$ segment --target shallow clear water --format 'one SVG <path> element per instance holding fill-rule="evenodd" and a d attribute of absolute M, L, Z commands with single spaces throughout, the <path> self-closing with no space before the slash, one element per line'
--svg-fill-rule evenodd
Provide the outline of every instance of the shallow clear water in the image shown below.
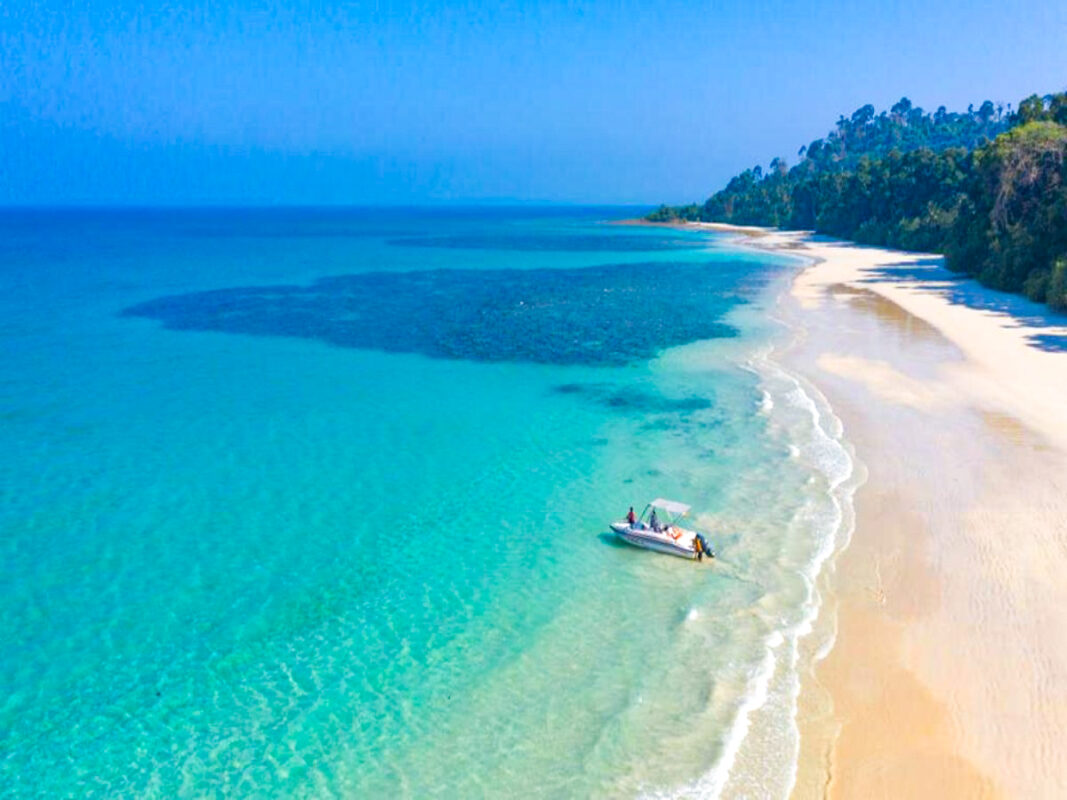
<path fill-rule="evenodd" d="M 357 211 L 5 212 L 0 216 L 0 626 L 0 781 L 13 796 L 100 795 L 163 796 L 608 796 L 670 793 L 782 795 L 792 778 L 796 644 L 817 605 L 812 580 L 848 516 L 840 488 L 851 467 L 834 420 L 817 398 L 765 357 L 780 328 L 768 318 L 775 292 L 796 264 L 737 250 L 715 235 L 603 225 L 626 210 Z M 703 566 L 620 546 L 605 534 L 607 522 L 659 495 L 686 501 L 721 557 Z"/>

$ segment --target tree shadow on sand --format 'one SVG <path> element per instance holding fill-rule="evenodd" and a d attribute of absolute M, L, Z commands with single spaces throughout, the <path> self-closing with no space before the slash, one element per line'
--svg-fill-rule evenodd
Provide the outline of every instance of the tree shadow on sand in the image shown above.
<path fill-rule="evenodd" d="M 912 262 L 905 262 L 872 269 L 870 276 L 861 281 L 867 283 L 890 282 L 894 283 L 909 282 L 920 284 L 926 289 L 947 299 L 952 303 L 1005 316 L 1005 324 L 1010 327 L 1052 328 L 1067 329 L 1067 314 L 1055 311 L 1046 306 L 1020 296 L 984 287 L 975 280 L 950 271 L 944 265 L 942 258 L 928 257 Z M 1052 352 L 1067 352 L 1067 332 L 1052 331 L 1027 336 L 1030 344 L 1039 349 Z"/>

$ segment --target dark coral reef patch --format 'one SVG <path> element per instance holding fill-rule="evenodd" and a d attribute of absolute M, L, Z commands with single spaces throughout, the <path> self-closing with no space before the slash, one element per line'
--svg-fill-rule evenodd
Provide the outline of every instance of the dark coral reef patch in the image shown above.
<path fill-rule="evenodd" d="M 413 272 L 372 272 L 325 278 L 308 285 L 249 286 L 161 297 L 127 308 L 122 315 L 157 319 L 170 329 L 315 339 L 339 346 L 402 353 L 416 353 L 436 358 L 562 364 L 621 365 L 654 356 L 661 349 L 700 340 L 737 335 L 735 330 L 720 319 L 763 280 L 758 273 L 738 278 L 739 265 L 662 262 L 649 262 L 570 269 L 496 270 L 444 270 Z M 725 281 L 723 271 L 734 273 Z"/>

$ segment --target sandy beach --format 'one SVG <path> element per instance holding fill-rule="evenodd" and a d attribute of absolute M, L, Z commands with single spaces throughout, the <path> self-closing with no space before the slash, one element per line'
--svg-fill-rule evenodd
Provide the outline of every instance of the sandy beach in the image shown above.
<path fill-rule="evenodd" d="M 798 331 L 797 340 L 778 357 L 822 391 L 840 418 L 868 479 L 856 493 L 856 526 L 849 545 L 823 574 L 824 621 L 837 627 L 835 645 L 805 677 L 800 699 L 801 755 L 794 798 L 930 798 L 963 797 L 1061 798 L 1067 796 L 1067 475 L 1067 319 L 1023 299 L 991 291 L 947 273 L 939 257 L 856 246 L 793 233 L 710 225 L 712 229 L 746 236 L 747 246 L 777 250 L 813 259 L 780 302 L 781 317 Z"/>
<path fill-rule="evenodd" d="M 769 232 L 751 241 L 754 246 L 780 249 L 818 260 L 796 278 L 790 295 L 782 299 L 782 317 L 801 328 L 801 338 L 783 357 L 787 364 L 808 378 L 828 397 L 869 476 L 856 498 L 856 529 L 850 545 L 824 577 L 828 614 L 836 614 L 837 644 L 808 678 L 801 705 L 802 755 L 795 797 L 1067 797 L 1067 629 L 1067 350 L 1067 321 L 1033 305 L 947 276 L 938 257 L 886 251 Z"/>

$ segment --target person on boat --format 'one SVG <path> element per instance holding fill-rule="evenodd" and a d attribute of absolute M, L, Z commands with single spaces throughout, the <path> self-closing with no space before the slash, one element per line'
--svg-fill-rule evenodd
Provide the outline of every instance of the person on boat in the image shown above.
<path fill-rule="evenodd" d="M 697 561 L 702 561 L 704 551 L 703 544 L 702 540 L 700 536 L 696 536 L 693 541 L 693 545 Z"/>
<path fill-rule="evenodd" d="M 658 518 L 655 509 L 653 509 L 649 518 L 649 522 L 651 529 L 655 532 L 660 532 L 660 526 Z"/>
<path fill-rule="evenodd" d="M 631 506 L 628 513 L 626 517 L 628 524 L 632 526 L 636 523 L 636 517 L 633 506 Z"/>

